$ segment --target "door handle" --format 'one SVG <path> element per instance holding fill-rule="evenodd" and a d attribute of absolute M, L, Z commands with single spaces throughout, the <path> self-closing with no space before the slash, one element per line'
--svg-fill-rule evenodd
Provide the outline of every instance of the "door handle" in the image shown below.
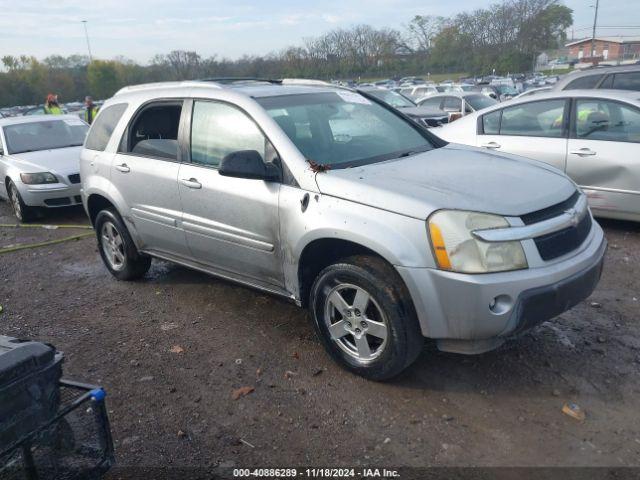
<path fill-rule="evenodd" d="M 586 148 L 580 148 L 582 149 L 570 151 L 571 154 L 582 156 L 591 156 L 596 155 L 597 152 L 590 150 L 592 149 Z"/>
<path fill-rule="evenodd" d="M 130 171 L 130 169 L 126 163 L 122 163 L 124 164 L 116 165 L 115 168 L 119 171 L 125 173 L 131 172 Z"/>
<path fill-rule="evenodd" d="M 189 179 L 181 179 L 180 182 L 185 186 L 189 188 L 196 189 L 200 189 L 202 188 L 202 184 L 198 182 L 196 178 L 191 178 Z"/>
<path fill-rule="evenodd" d="M 481 145 L 482 147 L 490 149 L 497 149 L 501 147 L 501 145 L 497 143 L 492 141 Z"/>

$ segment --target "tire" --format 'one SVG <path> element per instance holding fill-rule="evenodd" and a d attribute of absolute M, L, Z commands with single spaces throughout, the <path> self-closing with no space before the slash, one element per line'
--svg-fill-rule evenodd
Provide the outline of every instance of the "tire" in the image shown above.
<path fill-rule="evenodd" d="M 394 268 L 383 260 L 373 256 L 353 256 L 345 259 L 322 270 L 313 284 L 310 294 L 310 305 L 316 330 L 327 352 L 340 365 L 350 371 L 371 380 L 382 381 L 395 377 L 415 361 L 424 345 L 424 341 L 410 295 Z"/>
<path fill-rule="evenodd" d="M 99 212 L 96 218 L 95 227 L 100 255 L 105 265 L 112 275 L 119 280 L 134 280 L 143 277 L 149 269 L 151 264 L 151 258 L 139 253 L 130 235 L 119 214 L 114 210 L 110 208 Z"/>
<path fill-rule="evenodd" d="M 12 180 L 9 180 L 7 189 L 8 193 L 9 201 L 13 209 L 15 215 L 19 222 L 30 222 L 35 216 L 35 208 L 27 206 L 24 202 L 16 186 Z"/>

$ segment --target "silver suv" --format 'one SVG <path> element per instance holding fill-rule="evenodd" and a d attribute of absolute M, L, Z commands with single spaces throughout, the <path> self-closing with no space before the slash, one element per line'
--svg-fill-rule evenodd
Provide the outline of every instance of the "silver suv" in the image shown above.
<path fill-rule="evenodd" d="M 585 197 L 570 179 L 553 167 L 515 156 L 447 143 L 372 96 L 339 87 L 288 82 L 239 82 L 228 84 L 203 81 L 134 86 L 123 89 L 106 102 L 92 126 L 81 155 L 82 198 L 96 231 L 100 253 L 108 270 L 121 281 L 143 277 L 153 256 L 279 295 L 310 309 L 317 332 L 328 353 L 346 369 L 378 381 L 396 376 L 417 358 L 425 337 L 435 339 L 441 350 L 471 354 L 494 349 L 507 339 L 562 313 L 591 294 L 600 277 L 606 245 L 602 230 L 592 218 Z"/>

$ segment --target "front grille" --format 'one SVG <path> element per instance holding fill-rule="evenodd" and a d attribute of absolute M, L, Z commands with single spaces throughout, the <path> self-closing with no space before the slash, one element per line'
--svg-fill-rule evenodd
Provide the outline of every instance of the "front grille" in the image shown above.
<path fill-rule="evenodd" d="M 57 198 L 49 199 L 44 200 L 44 203 L 49 206 L 60 206 L 69 205 L 71 204 L 71 200 L 67 197 L 61 197 Z"/>
<path fill-rule="evenodd" d="M 68 176 L 69 181 L 73 184 L 77 184 L 81 182 L 80 175 L 78 174 L 73 174 Z"/>
<path fill-rule="evenodd" d="M 587 212 L 577 225 L 535 238 L 534 241 L 542 259 L 546 261 L 552 260 L 567 254 L 577 249 L 586 239 L 591 229 L 592 221 L 590 214 Z M 562 202 L 552 206 L 521 216 L 522 221 L 525 225 L 529 225 L 540 222 L 559 216 L 569 209 L 574 207 L 581 195 L 579 191 L 575 191 L 569 198 Z"/>
<path fill-rule="evenodd" d="M 591 230 L 592 222 L 590 214 L 587 212 L 583 218 L 576 226 L 569 227 L 559 231 L 536 238 L 534 240 L 542 259 L 546 261 L 554 259 L 564 255 L 578 248 L 584 241 Z"/>

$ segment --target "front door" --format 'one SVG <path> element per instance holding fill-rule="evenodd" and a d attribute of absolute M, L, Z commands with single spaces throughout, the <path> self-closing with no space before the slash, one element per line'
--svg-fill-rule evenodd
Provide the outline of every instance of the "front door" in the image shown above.
<path fill-rule="evenodd" d="M 576 99 L 573 111 L 574 121 L 568 148 L 567 173 L 588 194 L 591 207 L 597 213 L 614 212 L 623 216 L 632 215 L 640 215 L 640 108 L 608 99 Z"/>
<path fill-rule="evenodd" d="M 183 213 L 182 223 L 193 260 L 223 271 L 276 286 L 284 285 L 279 244 L 279 227 L 278 204 L 280 183 L 219 176 L 218 167 L 223 157 L 232 152 L 242 150 L 255 150 L 268 160 L 274 152 L 268 141 L 252 119 L 239 109 L 227 103 L 211 101 L 194 101 L 190 137 L 190 162 L 181 164 L 178 176 L 178 182 Z"/>

